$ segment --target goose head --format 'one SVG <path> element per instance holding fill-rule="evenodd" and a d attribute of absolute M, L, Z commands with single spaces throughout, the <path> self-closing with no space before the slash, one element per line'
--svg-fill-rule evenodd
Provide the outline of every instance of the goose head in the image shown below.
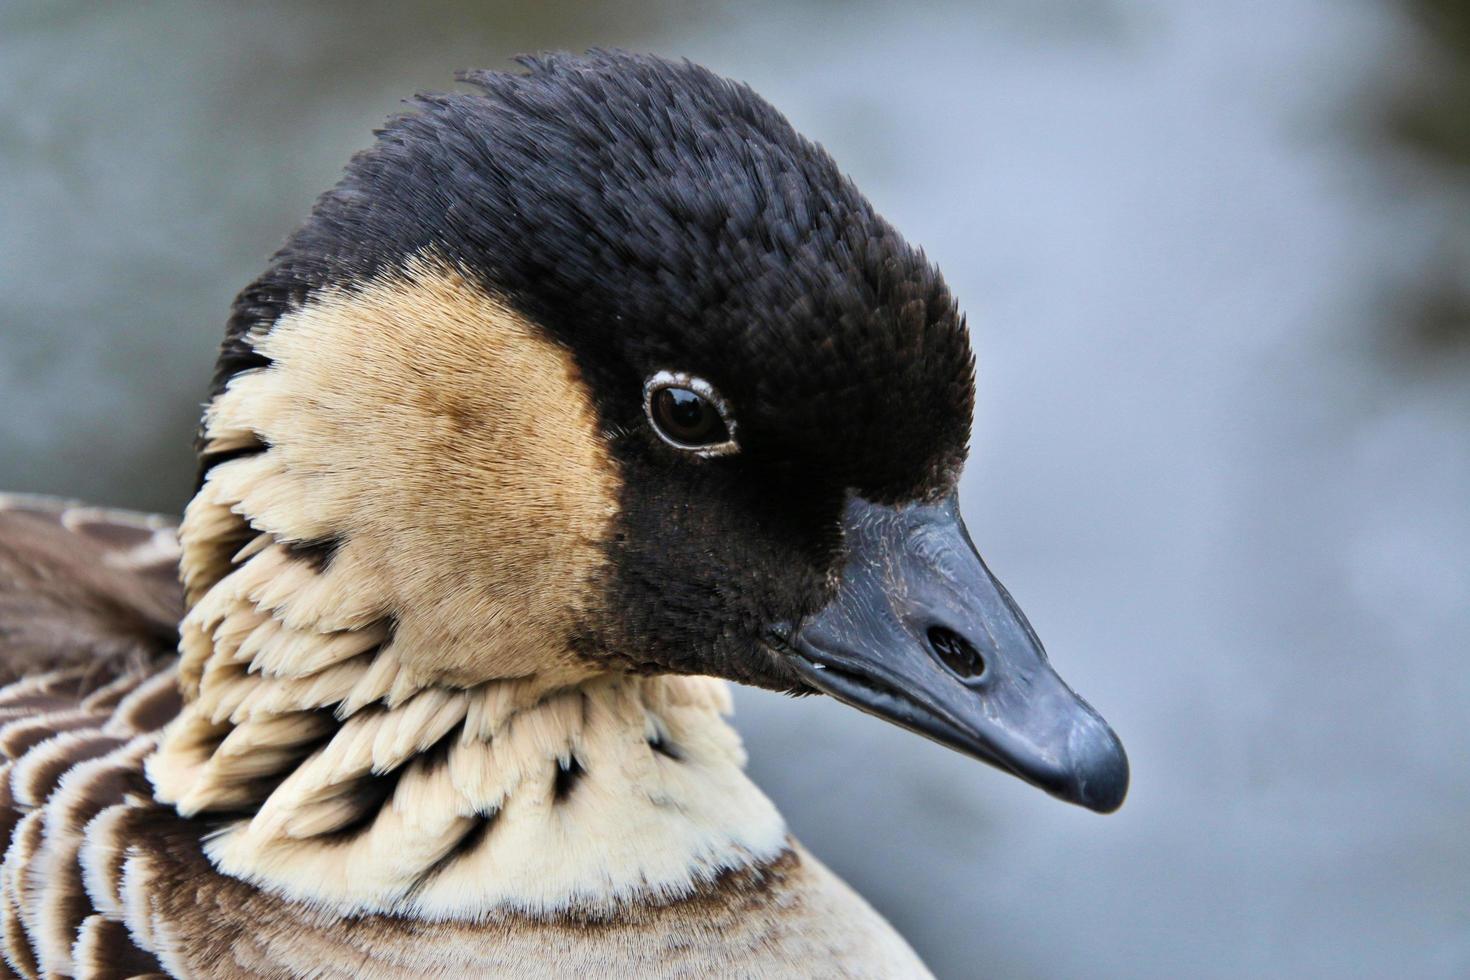
<path fill-rule="evenodd" d="M 1121 744 L 1099 715 L 1056 675 L 1031 625 L 976 552 L 956 501 L 973 409 L 974 363 L 964 322 L 938 270 L 883 220 L 830 159 L 748 89 L 692 65 L 618 53 L 527 59 L 525 73 L 465 73 L 475 92 L 426 96 L 388 125 L 236 305 L 200 442 L 205 485 L 281 548 L 283 574 L 260 586 L 286 623 L 333 635 L 370 630 L 394 648 L 406 684 L 468 687 L 498 678 L 527 678 L 548 691 L 609 673 L 710 675 L 789 693 L 821 692 L 1016 775 L 1058 797 L 1105 813 L 1121 805 L 1129 774 Z M 196 601 L 237 557 L 242 539 L 184 569 Z M 210 538 L 207 492 L 185 527 L 185 547 Z"/>

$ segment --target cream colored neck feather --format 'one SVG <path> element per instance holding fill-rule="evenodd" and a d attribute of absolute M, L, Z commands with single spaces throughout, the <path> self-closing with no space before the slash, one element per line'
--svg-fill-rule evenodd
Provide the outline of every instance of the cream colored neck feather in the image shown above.
<path fill-rule="evenodd" d="M 772 862 L 789 846 L 781 816 L 746 776 L 723 682 L 708 678 L 633 676 L 584 663 L 561 640 L 600 569 L 597 542 L 612 513 L 616 477 L 599 443 L 587 398 L 565 356 L 516 316 L 442 265 L 424 262 L 364 290 L 321 298 L 251 340 L 273 363 L 237 376 L 206 414 L 206 451 L 245 453 L 215 466 L 184 517 L 182 571 L 191 608 L 182 626 L 180 681 L 187 704 L 147 766 L 157 797 L 187 815 L 217 816 L 224 826 L 205 846 L 219 869 L 296 900 L 340 910 L 470 920 L 506 913 L 585 912 L 688 895 L 723 872 Z M 301 543 L 332 541 L 326 564 Z"/>

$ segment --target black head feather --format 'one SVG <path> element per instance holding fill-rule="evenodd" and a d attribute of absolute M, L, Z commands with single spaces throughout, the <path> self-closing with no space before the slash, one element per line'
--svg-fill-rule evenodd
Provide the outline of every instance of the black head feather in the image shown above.
<path fill-rule="evenodd" d="M 518 308 L 574 354 L 607 429 L 627 434 L 612 443 L 626 490 L 609 599 L 619 610 L 617 637 L 589 629 L 589 646 L 645 650 L 652 666 L 705 670 L 783 687 L 790 679 L 776 667 L 742 667 L 767 622 L 812 608 L 824 592 L 837 551 L 835 515 L 846 492 L 885 502 L 935 498 L 952 488 L 965 454 L 973 399 L 973 361 L 957 307 L 936 269 L 879 216 L 828 156 L 749 89 L 692 64 L 622 53 L 524 58 L 524 73 L 468 72 L 460 76 L 478 92 L 421 96 L 352 161 L 342 182 L 319 201 L 308 222 L 236 302 L 215 385 L 261 360 L 244 338 L 325 287 L 351 288 L 430 248 Z M 712 382 L 739 416 L 741 452 L 727 460 L 690 462 L 652 437 L 643 418 L 642 381 L 664 369 L 690 372 Z"/>

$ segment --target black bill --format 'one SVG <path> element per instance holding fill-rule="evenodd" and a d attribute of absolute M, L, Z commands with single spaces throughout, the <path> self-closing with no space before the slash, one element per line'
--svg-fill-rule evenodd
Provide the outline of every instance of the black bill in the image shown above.
<path fill-rule="evenodd" d="M 797 670 L 808 684 L 840 700 L 1003 769 L 1060 798 L 1105 813 L 1119 808 L 1129 783 L 1129 764 L 1120 741 L 1099 715 L 1057 676 L 1030 624 L 978 555 L 952 496 L 939 504 L 886 507 L 853 498 L 843 516 L 847 556 L 836 597 L 787 638 Z"/>

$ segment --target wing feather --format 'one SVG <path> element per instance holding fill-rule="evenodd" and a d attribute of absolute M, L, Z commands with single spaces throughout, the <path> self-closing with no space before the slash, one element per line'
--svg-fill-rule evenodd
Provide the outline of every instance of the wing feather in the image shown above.
<path fill-rule="evenodd" d="M 182 613 L 182 591 L 176 573 L 178 550 L 175 523 L 158 516 L 90 507 L 52 498 L 0 494 L 0 685 L 45 672 L 81 667 L 72 696 L 82 696 L 135 669 L 148 666 L 173 653 L 177 643 L 177 625 Z"/>

